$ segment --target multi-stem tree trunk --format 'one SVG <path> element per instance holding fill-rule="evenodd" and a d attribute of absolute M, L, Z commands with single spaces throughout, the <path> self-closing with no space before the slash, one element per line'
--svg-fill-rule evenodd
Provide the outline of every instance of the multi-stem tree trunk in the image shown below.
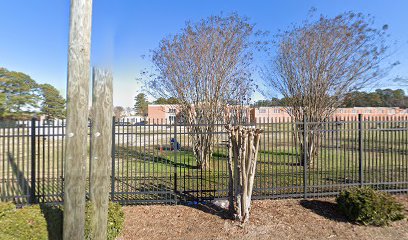
<path fill-rule="evenodd" d="M 197 162 L 197 165 L 199 168 L 204 170 L 209 169 L 210 165 L 210 158 L 212 154 L 212 142 L 210 139 L 206 138 L 199 137 L 197 141 L 194 144 L 194 154 L 196 158 Z"/>
<path fill-rule="evenodd" d="M 210 165 L 210 156 L 212 155 L 211 151 L 211 147 L 207 145 L 212 144 L 205 141 L 199 141 L 195 143 L 194 148 L 194 154 L 197 160 L 197 167 L 201 169 L 205 170 L 209 169 Z"/>
<path fill-rule="evenodd" d="M 226 126 L 229 136 L 230 148 L 231 148 L 228 160 L 229 166 L 229 175 L 230 179 L 229 184 L 229 195 L 230 207 L 229 209 L 235 213 L 235 218 L 242 223 L 245 223 L 249 221 L 249 217 L 251 205 L 252 193 L 256 168 L 258 148 L 262 130 L 245 127 L 237 126 L 236 127 Z M 234 197 L 230 196 L 233 192 Z"/>
<path fill-rule="evenodd" d="M 209 125 L 202 126 L 198 124 L 194 124 L 189 130 L 193 140 L 193 152 L 197 162 L 197 167 L 204 170 L 208 170 L 210 167 L 210 159 L 212 155 L 213 151 L 214 133 L 213 135 L 214 129 L 213 125 L 207 124 Z"/>
<path fill-rule="evenodd" d="M 305 166 L 306 162 L 308 167 L 313 167 L 316 159 L 319 153 L 321 131 L 317 125 L 307 127 L 305 132 L 304 129 L 305 125 L 299 124 L 295 124 L 294 137 L 295 146 L 297 151 L 296 151 L 299 155 L 299 162 L 301 166 Z M 306 134 L 306 139 L 304 135 L 304 134 Z"/>

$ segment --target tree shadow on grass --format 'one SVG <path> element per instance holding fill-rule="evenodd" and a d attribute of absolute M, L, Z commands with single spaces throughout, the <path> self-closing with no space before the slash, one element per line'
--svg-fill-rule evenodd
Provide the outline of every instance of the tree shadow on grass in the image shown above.
<path fill-rule="evenodd" d="M 336 203 L 326 201 L 316 200 L 301 200 L 300 203 L 301 206 L 312 211 L 313 212 L 327 219 L 339 222 L 348 222 L 344 215 L 342 215 L 337 206 Z"/>
<path fill-rule="evenodd" d="M 40 203 L 40 207 L 43 214 L 47 223 L 48 239 L 58 240 L 62 240 L 63 222 L 63 212 L 61 207 L 57 205 L 41 204 Z"/>
<path fill-rule="evenodd" d="M 259 153 L 272 155 L 277 156 L 287 156 L 300 157 L 300 154 L 299 154 L 295 152 L 291 152 L 277 151 L 260 150 Z"/>
<path fill-rule="evenodd" d="M 326 177 L 328 178 L 324 178 L 324 180 L 329 181 L 330 181 L 341 184 L 350 184 L 359 183 L 359 180 L 355 180 L 347 178 L 341 177 L 336 178 Z"/>
<path fill-rule="evenodd" d="M 148 152 L 139 151 L 135 149 L 131 149 L 124 147 L 117 146 L 116 149 L 117 149 L 116 153 L 115 153 L 118 158 L 122 157 L 122 155 L 126 157 L 131 156 L 141 161 L 147 162 L 147 161 L 155 163 L 159 163 L 167 165 L 185 168 L 192 169 L 199 169 L 199 166 L 193 165 L 191 165 L 187 163 L 181 163 L 173 161 L 173 160 L 163 156 L 158 156 Z"/>

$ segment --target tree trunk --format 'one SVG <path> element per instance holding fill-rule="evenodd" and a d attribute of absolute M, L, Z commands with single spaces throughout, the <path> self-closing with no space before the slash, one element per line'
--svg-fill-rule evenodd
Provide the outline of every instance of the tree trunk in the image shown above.
<path fill-rule="evenodd" d="M 243 223 L 249 222 L 253 186 L 256 168 L 258 148 L 259 148 L 259 143 L 262 130 L 243 127 L 236 127 L 226 126 L 229 134 L 230 150 L 228 159 L 229 163 L 229 191 L 230 211 L 234 211 L 236 219 Z M 233 199 L 235 199 L 236 204 L 233 208 Z M 231 196 L 233 191 L 234 197 Z"/>
<path fill-rule="evenodd" d="M 300 164 L 301 166 L 305 166 L 305 162 L 307 161 L 307 163 L 308 167 L 313 168 L 317 157 L 319 152 L 320 142 L 320 132 L 316 129 L 307 131 L 306 142 L 304 142 L 304 140 L 303 125 L 297 125 L 296 128 L 294 135 L 294 140 L 296 148 L 297 149 L 299 148 L 300 151 L 295 151 L 299 154 Z M 306 155 L 305 153 L 306 150 Z"/>
<path fill-rule="evenodd" d="M 229 212 L 233 217 L 234 209 L 234 173 L 233 154 L 231 141 L 230 139 L 228 146 L 228 171 L 229 175 L 228 190 L 229 210 Z"/>
<path fill-rule="evenodd" d="M 210 168 L 210 159 L 212 155 L 212 137 L 206 136 L 204 135 L 210 135 L 207 133 L 205 134 L 200 134 L 196 139 L 194 146 L 194 154 L 196 158 L 197 164 L 197 166 L 201 169 L 206 170 Z"/>

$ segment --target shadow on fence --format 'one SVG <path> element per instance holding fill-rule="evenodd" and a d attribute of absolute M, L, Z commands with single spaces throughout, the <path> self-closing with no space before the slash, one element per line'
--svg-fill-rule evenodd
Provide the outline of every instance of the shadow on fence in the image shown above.
<path fill-rule="evenodd" d="M 31 190 L 30 184 L 25 175 L 24 172 L 20 170 L 17 163 L 16 163 L 14 155 L 10 152 L 7 153 L 7 158 L 8 162 L 11 167 L 12 172 L 16 179 L 16 181 L 11 181 L 11 187 L 14 191 L 15 192 L 21 194 L 19 195 L 27 196 L 30 194 Z M 16 185 L 13 183 L 17 183 Z M 13 195 L 13 194 L 9 194 L 9 195 Z M 16 194 L 14 194 L 14 195 L 18 195 Z"/>

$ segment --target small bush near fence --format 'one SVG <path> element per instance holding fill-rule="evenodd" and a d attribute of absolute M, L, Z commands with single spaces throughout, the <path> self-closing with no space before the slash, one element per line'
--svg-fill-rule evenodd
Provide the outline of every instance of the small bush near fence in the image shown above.
<path fill-rule="evenodd" d="M 116 203 L 110 203 L 109 207 L 108 218 L 108 238 L 109 240 L 114 239 L 120 234 L 123 229 L 124 225 L 124 213 L 122 208 L 120 204 Z"/>
<path fill-rule="evenodd" d="M 361 188 L 355 187 L 342 191 L 336 200 L 340 209 L 350 221 L 360 223 L 366 225 L 382 226 L 387 225 L 392 221 L 400 220 L 404 218 L 404 209 L 403 205 L 397 202 L 392 196 L 387 193 L 379 192 L 367 187 Z"/>
<path fill-rule="evenodd" d="M 107 239 L 110 240 L 114 240 L 119 235 L 122 230 L 124 226 L 124 213 L 120 204 L 110 202 L 109 205 L 108 212 Z M 86 206 L 86 220 L 85 227 L 86 225 L 85 232 L 85 239 L 91 239 L 90 224 L 90 214 L 91 204 L 88 203 Z"/>
<path fill-rule="evenodd" d="M 63 219 L 63 208 L 60 206 L 34 205 L 25 207 L 17 210 L 15 204 L 0 202 L 0 239 L 62 239 Z M 108 228 L 107 239 L 112 240 L 116 239 L 118 237 L 124 226 L 124 214 L 120 205 L 116 203 L 109 203 L 108 216 Z M 86 225 L 85 234 L 86 239 L 90 239 L 89 232 L 89 220 L 90 204 L 87 204 L 86 211 Z"/>

